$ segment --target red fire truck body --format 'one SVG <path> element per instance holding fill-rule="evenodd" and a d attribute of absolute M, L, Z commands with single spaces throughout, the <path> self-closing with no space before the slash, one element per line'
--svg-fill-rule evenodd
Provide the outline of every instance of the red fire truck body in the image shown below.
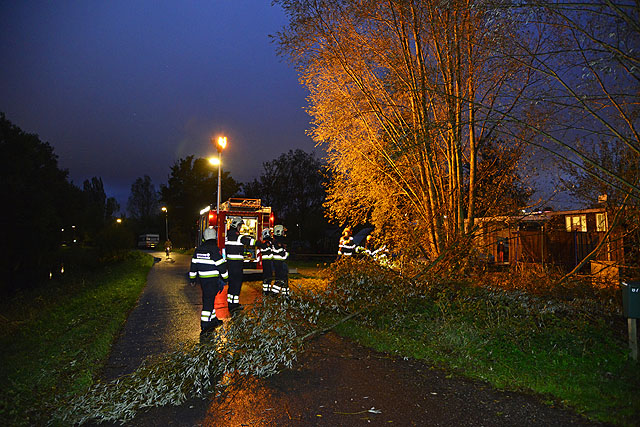
<path fill-rule="evenodd" d="M 203 233 L 206 228 L 212 228 L 217 230 L 217 238 L 218 246 L 221 252 L 224 248 L 226 231 L 233 218 L 240 218 L 245 222 L 240 232 L 250 235 L 256 240 L 260 239 L 263 229 L 274 225 L 274 215 L 270 207 L 262 206 L 260 199 L 235 198 L 230 198 L 229 200 L 221 204 L 218 212 L 216 212 L 216 206 L 208 206 L 200 211 L 200 216 L 198 224 L 198 244 L 203 241 Z M 255 248 L 245 247 L 244 253 L 245 257 L 245 274 L 255 269 L 262 270 L 262 265 L 256 257 L 256 252 Z"/>

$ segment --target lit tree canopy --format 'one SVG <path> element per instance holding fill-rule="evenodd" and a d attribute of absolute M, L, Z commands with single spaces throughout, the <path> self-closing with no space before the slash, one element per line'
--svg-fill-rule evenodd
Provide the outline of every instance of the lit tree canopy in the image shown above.
<path fill-rule="evenodd" d="M 471 225 L 476 214 L 478 150 L 483 141 L 489 141 L 501 125 L 504 114 L 517 111 L 519 98 L 531 77 L 531 71 L 521 60 L 493 59 L 497 45 L 521 52 L 520 45 L 536 44 L 537 40 L 515 42 L 519 35 L 508 15 L 484 2 L 371 1 L 278 1 L 290 18 L 290 24 L 279 36 L 281 51 L 290 57 L 300 71 L 302 81 L 310 90 L 310 113 L 314 118 L 313 138 L 327 149 L 329 165 L 334 177 L 329 187 L 326 206 L 331 217 L 342 222 L 360 223 L 367 220 L 401 238 L 411 236 L 423 253 L 434 257 L 465 232 L 465 217 Z"/>
<path fill-rule="evenodd" d="M 473 229 L 474 217 L 489 213 L 508 213 L 513 207 L 512 191 L 493 191 L 497 198 L 492 210 L 479 203 L 478 196 L 490 194 L 489 183 L 478 176 L 482 145 L 501 141 L 495 152 L 517 154 L 522 143 L 546 150 L 617 191 L 640 201 L 640 185 L 635 178 L 640 157 L 638 96 L 640 92 L 640 23 L 637 1 L 556 2 L 375 0 L 278 0 L 289 17 L 289 24 L 278 36 L 281 51 L 299 68 L 302 83 L 310 90 L 310 114 L 314 117 L 312 137 L 327 150 L 333 179 L 329 187 L 326 205 L 331 218 L 354 223 L 368 221 L 393 230 L 392 236 L 408 235 L 431 258 Z M 631 174 L 609 166 L 587 144 L 601 139 L 630 162 Z M 484 164 L 483 175 L 496 176 L 502 169 L 517 173 L 518 179 L 506 179 L 518 188 L 521 170 L 512 166 L 489 172 Z"/>

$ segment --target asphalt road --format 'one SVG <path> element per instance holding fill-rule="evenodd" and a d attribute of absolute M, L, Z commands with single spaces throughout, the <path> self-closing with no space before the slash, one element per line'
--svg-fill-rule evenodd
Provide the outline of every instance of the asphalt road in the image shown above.
<path fill-rule="evenodd" d="M 602 425 L 587 420 L 568 409 L 544 404 L 541 397 L 523 393 L 499 391 L 481 382 L 464 379 L 435 368 L 424 362 L 400 358 L 376 352 L 330 333 L 312 341 L 295 368 L 265 380 L 255 380 L 239 390 L 233 390 L 223 399 L 192 399 L 178 407 L 153 408 L 137 416 L 129 425 L 144 426 L 330 426 L 356 425 L 435 426 L 582 426 Z M 109 379 L 134 371 L 147 356 L 161 353 L 181 342 L 199 338 L 200 289 L 189 287 L 187 277 L 189 257 L 174 253 L 169 261 L 162 252 L 154 253 L 159 260 L 150 271 L 147 285 L 114 347 L 103 376 Z M 260 293 L 251 286 L 244 286 L 241 303 L 246 304 Z"/>

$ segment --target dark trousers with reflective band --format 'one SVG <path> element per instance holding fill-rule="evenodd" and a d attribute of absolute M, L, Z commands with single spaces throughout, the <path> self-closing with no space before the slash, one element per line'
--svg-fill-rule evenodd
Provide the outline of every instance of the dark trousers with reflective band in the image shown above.
<path fill-rule="evenodd" d="M 243 279 L 243 266 L 244 264 L 242 260 L 227 260 L 227 264 L 229 275 L 229 283 L 227 300 L 230 311 L 235 308 L 239 305 L 239 296 L 240 296 Z"/>
<path fill-rule="evenodd" d="M 263 292 L 271 292 L 271 282 L 273 278 L 273 259 L 263 260 L 262 264 L 263 268 Z"/>
<path fill-rule="evenodd" d="M 275 281 L 272 287 L 272 292 L 277 294 L 281 294 L 287 296 L 289 295 L 288 272 L 288 266 L 284 261 L 280 260 L 274 260 L 273 264 L 275 272 Z"/>
<path fill-rule="evenodd" d="M 202 306 L 203 306 L 201 314 L 201 330 L 206 331 L 216 326 L 217 323 L 214 305 L 214 301 L 218 290 L 217 281 L 218 283 L 218 277 L 213 278 L 200 279 L 202 294 Z"/>

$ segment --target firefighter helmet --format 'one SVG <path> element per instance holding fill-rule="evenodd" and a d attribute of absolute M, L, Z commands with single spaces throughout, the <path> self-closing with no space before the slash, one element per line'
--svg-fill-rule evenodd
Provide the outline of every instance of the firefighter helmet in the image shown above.
<path fill-rule="evenodd" d="M 240 230 L 241 226 L 245 223 L 244 222 L 242 219 L 243 218 L 237 218 L 237 217 L 232 219 L 230 224 L 230 228 L 234 228 L 238 230 Z"/>
<path fill-rule="evenodd" d="M 283 225 L 276 225 L 274 228 L 274 234 L 275 236 L 284 237 L 286 234 L 286 230 Z"/>
<path fill-rule="evenodd" d="M 271 235 L 271 229 L 267 227 L 262 230 L 262 238 L 265 239 L 270 237 Z"/>
<path fill-rule="evenodd" d="M 217 239 L 217 235 L 216 230 L 215 230 L 212 228 L 206 228 L 204 231 L 203 236 L 205 241 L 206 240 Z"/>

